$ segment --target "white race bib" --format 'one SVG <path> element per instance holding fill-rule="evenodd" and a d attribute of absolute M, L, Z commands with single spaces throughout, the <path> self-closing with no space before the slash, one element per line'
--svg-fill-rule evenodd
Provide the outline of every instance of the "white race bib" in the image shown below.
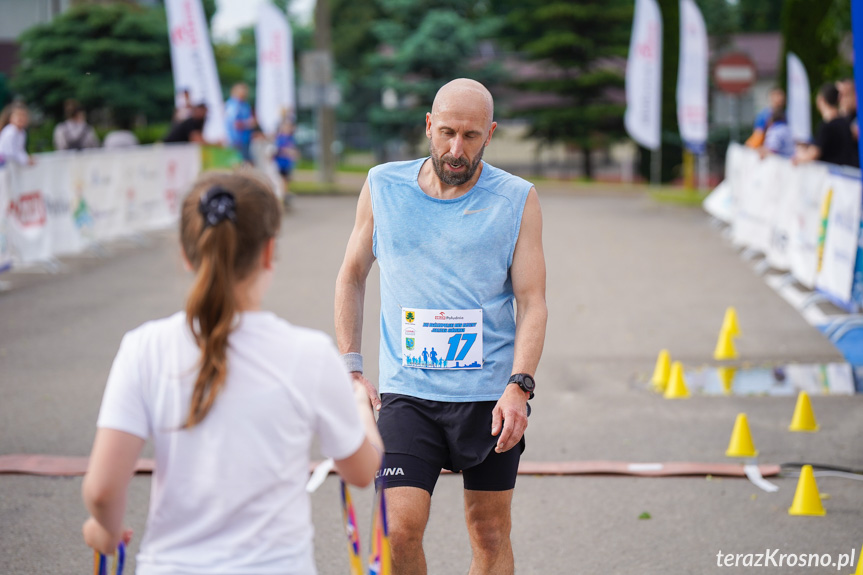
<path fill-rule="evenodd" d="M 430 369 L 481 369 L 483 360 L 482 321 L 482 310 L 436 310 L 409 308 L 402 308 L 402 339 L 403 367 Z"/>

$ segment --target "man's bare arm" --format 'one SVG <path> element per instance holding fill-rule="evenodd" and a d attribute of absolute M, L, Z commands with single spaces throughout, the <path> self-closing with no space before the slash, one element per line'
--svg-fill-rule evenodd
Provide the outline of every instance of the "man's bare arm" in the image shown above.
<path fill-rule="evenodd" d="M 335 328 L 337 343 L 340 353 L 361 352 L 364 298 L 367 277 L 374 260 L 372 245 L 374 223 L 369 184 L 367 179 L 362 189 L 358 202 L 355 224 L 347 246 L 345 256 L 336 281 L 335 310 Z M 376 388 L 358 372 L 352 372 L 353 379 L 364 384 L 375 409 L 380 409 L 380 403 Z"/>
<path fill-rule="evenodd" d="M 545 297 L 546 283 L 546 270 L 542 242 L 542 218 L 538 195 L 535 189 L 530 190 L 522 217 L 522 222 L 510 270 L 517 308 L 513 373 L 535 374 L 543 350 L 547 318 L 547 309 Z M 527 426 L 526 406 L 527 396 L 517 385 L 509 385 L 493 411 L 492 435 L 500 434 L 496 451 L 504 452 L 516 445 L 520 440 Z"/>

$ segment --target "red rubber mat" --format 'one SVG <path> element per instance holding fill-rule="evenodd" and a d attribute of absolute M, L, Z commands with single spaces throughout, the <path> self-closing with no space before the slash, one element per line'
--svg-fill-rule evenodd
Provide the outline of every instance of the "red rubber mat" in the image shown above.
<path fill-rule="evenodd" d="M 703 463 L 681 462 L 651 463 L 634 463 L 615 461 L 573 461 L 551 462 L 521 461 L 518 474 L 527 475 L 616 475 L 654 477 L 685 476 L 704 476 L 745 477 L 743 465 L 738 463 Z M 85 473 L 88 461 L 87 457 L 71 457 L 19 454 L 21 455 L 0 455 L 0 474 L 18 474 L 52 476 L 79 476 Z M 153 473 L 154 464 L 152 459 L 140 459 L 137 464 L 136 473 L 143 474 Z M 762 477 L 779 475 L 780 465 L 761 464 L 759 467 Z M 314 461 L 312 468 L 318 463 Z"/>

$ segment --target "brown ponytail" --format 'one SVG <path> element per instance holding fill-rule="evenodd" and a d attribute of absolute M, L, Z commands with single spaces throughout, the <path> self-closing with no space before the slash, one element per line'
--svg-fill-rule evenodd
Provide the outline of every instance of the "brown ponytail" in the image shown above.
<path fill-rule="evenodd" d="M 215 173 L 202 176 L 184 201 L 181 218 L 181 240 L 186 257 L 197 273 L 186 303 L 187 322 L 201 351 L 200 371 L 194 386 L 189 411 L 183 428 L 190 428 L 201 422 L 210 410 L 226 382 L 228 341 L 238 309 L 235 291 L 236 283 L 255 271 L 261 251 L 268 240 L 276 236 L 280 227 L 281 215 L 279 203 L 267 184 L 250 174 L 230 173 Z M 205 204 L 214 196 L 224 197 L 218 216 Z"/>

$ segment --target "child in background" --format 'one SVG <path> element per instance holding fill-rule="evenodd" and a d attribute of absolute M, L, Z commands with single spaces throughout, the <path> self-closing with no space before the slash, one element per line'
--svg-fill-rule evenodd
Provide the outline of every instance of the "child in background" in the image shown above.
<path fill-rule="evenodd" d="M 292 121 L 286 117 L 280 124 L 275 139 L 275 145 L 276 149 L 274 158 L 281 176 L 284 182 L 284 201 L 285 207 L 290 207 L 290 201 L 292 197 L 290 191 L 290 182 L 292 171 L 299 155 L 294 136 L 295 127 Z"/>
<path fill-rule="evenodd" d="M 8 122 L 0 131 L 0 166 L 4 163 L 16 163 L 20 165 L 34 165 L 34 159 L 26 152 L 26 142 L 27 138 L 26 129 L 29 124 L 29 111 L 23 103 L 13 103 L 9 109 L 9 117 Z"/>
<path fill-rule="evenodd" d="M 322 455 L 336 459 L 336 468 L 347 482 L 363 486 L 370 484 L 379 466 L 382 446 L 365 389 L 351 386 L 349 376 L 331 340 L 322 333 L 292 325 L 260 307 L 273 277 L 276 238 L 281 220 L 277 199 L 267 185 L 248 175 L 214 173 L 200 178 L 183 203 L 180 229 L 183 254 L 196 275 L 184 311 L 143 325 L 125 334 L 112 367 L 99 416 L 89 467 L 83 485 L 83 497 L 91 516 L 82 527 L 86 544 L 107 555 L 132 534 L 123 528 L 126 492 L 145 441 L 153 439 L 156 460 L 147 526 L 136 562 L 138 575 L 174 573 L 314 574 L 310 499 L 304 488 L 309 475 L 311 442 L 317 437 Z"/>

